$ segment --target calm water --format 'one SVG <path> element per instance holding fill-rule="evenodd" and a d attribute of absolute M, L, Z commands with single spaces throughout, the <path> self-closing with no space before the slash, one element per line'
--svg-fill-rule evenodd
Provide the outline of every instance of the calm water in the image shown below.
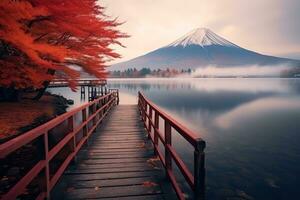
<path fill-rule="evenodd" d="M 109 88 L 119 88 L 121 93 L 121 104 L 134 104 L 137 100 L 137 92 L 142 91 L 152 100 L 161 107 L 198 134 L 207 142 L 206 155 L 207 199 L 229 199 L 233 200 L 244 199 L 250 200 L 255 199 L 263 200 L 296 199 L 300 198 L 300 101 L 300 79 L 129 79 L 121 80 L 109 80 Z M 192 148 L 179 136 L 174 136 L 174 146 L 190 167 L 193 163 L 192 154 Z M 81 103 L 80 95 L 72 93 L 66 89 L 54 89 L 55 93 L 59 93 L 69 98 L 75 99 L 77 105 Z"/>

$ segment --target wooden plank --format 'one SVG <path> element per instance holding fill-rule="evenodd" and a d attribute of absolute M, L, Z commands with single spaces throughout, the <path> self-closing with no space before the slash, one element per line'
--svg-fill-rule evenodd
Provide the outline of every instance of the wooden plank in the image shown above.
<path fill-rule="evenodd" d="M 95 142 L 95 144 L 100 145 L 112 146 L 127 145 L 136 145 L 143 144 L 146 142 L 143 140 L 135 140 L 133 141 L 101 141 Z"/>
<path fill-rule="evenodd" d="M 149 157 L 153 157 L 152 152 L 147 151 L 143 151 L 139 152 L 140 151 L 137 151 L 133 152 L 124 152 L 126 153 L 114 152 L 111 153 L 107 152 L 102 153 L 96 152 L 87 152 L 86 154 L 89 154 L 91 156 L 105 156 L 113 158 L 113 157 L 115 158 L 130 157 L 134 158 L 132 157 L 142 157 L 140 156 L 146 157 L 144 156 Z M 82 154 L 83 157 L 85 154 Z"/>
<path fill-rule="evenodd" d="M 129 149 L 99 149 L 96 148 L 89 150 L 89 152 L 102 153 L 134 153 L 138 151 L 140 152 L 147 151 L 146 149 L 142 149 L 142 150 L 137 148 Z"/>
<path fill-rule="evenodd" d="M 79 189 L 69 190 L 67 199 L 87 199 L 104 198 L 133 196 L 142 195 L 157 194 L 161 194 L 162 192 L 160 187 L 159 186 L 147 187 L 140 185 L 133 185 L 131 186 L 123 186 L 113 187 L 93 188 L 83 188 Z"/>
<path fill-rule="evenodd" d="M 138 185 L 142 185 L 146 183 L 147 182 L 151 182 L 155 184 L 159 184 L 158 183 L 154 182 L 158 180 L 152 177 L 139 177 L 137 178 L 131 178 L 121 179 L 103 180 L 97 180 L 79 181 L 75 182 L 72 186 L 72 187 L 77 188 L 90 188 L 97 187 L 101 188 L 104 187 L 121 186 Z"/>
<path fill-rule="evenodd" d="M 107 160 L 101 159 L 89 159 L 81 161 L 81 163 L 87 164 L 91 163 L 100 164 L 108 164 L 113 163 L 111 164 L 115 163 L 113 164 L 120 163 L 118 164 L 125 163 L 146 163 L 147 161 L 143 158 L 136 158 L 134 159 L 105 159 Z"/>
<path fill-rule="evenodd" d="M 142 158 L 146 159 L 145 161 L 146 163 L 146 160 L 152 158 L 152 156 L 146 155 L 125 155 L 127 156 L 121 155 L 99 155 L 93 154 L 95 155 L 87 155 L 89 156 L 85 157 L 86 161 L 87 159 L 91 159 L 108 160 L 125 159 L 144 159 Z"/>
<path fill-rule="evenodd" d="M 147 157 L 153 157 L 153 153 L 148 151 L 144 151 L 146 150 L 142 151 L 126 152 L 125 153 L 115 152 L 112 153 L 108 152 L 87 152 L 81 155 L 84 156 L 88 155 L 91 156 L 103 156 L 113 158 L 131 157 L 142 157 L 140 156 Z"/>
<path fill-rule="evenodd" d="M 142 162 L 143 163 L 123 163 L 121 164 L 117 163 L 101 164 L 90 163 L 88 164 L 80 164 L 75 167 L 78 169 L 91 169 L 96 168 L 101 169 L 114 168 L 131 167 L 150 166 L 154 166 L 152 165 L 151 164 Z"/>
<path fill-rule="evenodd" d="M 161 200 L 166 199 L 161 196 L 163 195 L 156 195 L 150 194 L 148 195 L 137 196 L 125 197 L 109 198 L 101 198 L 101 200 Z"/>
<path fill-rule="evenodd" d="M 98 173 L 90 174 L 78 174 L 66 175 L 68 179 L 73 181 L 75 182 L 81 180 L 105 180 L 125 178 L 145 177 L 161 176 L 160 175 L 162 174 L 158 171 L 147 171 L 145 172 L 126 172 L 114 173 L 96 174 Z"/>
<path fill-rule="evenodd" d="M 71 174 L 91 174 L 96 173 L 100 174 L 107 173 L 113 173 L 130 172 L 134 172 L 155 171 L 160 170 L 160 168 L 155 168 L 148 166 L 149 167 L 143 166 L 141 167 L 131 167 L 113 168 L 99 169 L 95 168 L 93 169 L 89 168 L 77 169 L 67 170 L 65 173 L 66 175 Z"/>

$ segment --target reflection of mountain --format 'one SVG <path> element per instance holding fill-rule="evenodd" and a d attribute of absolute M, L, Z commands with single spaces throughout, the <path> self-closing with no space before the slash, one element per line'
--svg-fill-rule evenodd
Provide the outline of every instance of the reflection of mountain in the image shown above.
<path fill-rule="evenodd" d="M 144 91 L 149 98 L 159 105 L 170 110 L 183 108 L 187 110 L 192 110 L 197 109 L 215 111 L 223 111 L 231 109 L 241 104 L 245 103 L 261 98 L 271 96 L 277 92 L 272 90 L 270 91 L 266 90 L 253 92 L 253 91 L 232 90 L 206 90 L 210 87 L 200 89 L 191 84 L 185 83 L 176 82 L 172 83 L 169 82 L 164 84 L 160 83 L 151 83 L 153 84 L 145 83 L 109 83 L 109 87 L 114 88 L 118 88 L 122 91 L 130 92 L 131 94 L 135 94 L 139 91 Z M 161 95 L 164 90 L 169 95 Z"/>
<path fill-rule="evenodd" d="M 109 70 L 120 70 L 130 68 L 140 69 L 144 67 L 148 67 L 152 69 L 156 69 L 161 68 L 161 69 L 170 68 L 182 69 L 187 68 L 196 68 L 211 65 L 224 67 L 227 66 L 261 65 L 272 65 L 283 64 L 299 65 L 300 61 L 263 55 L 240 47 L 215 34 L 215 33 L 205 28 L 199 28 L 201 29 L 196 29 L 179 39 L 168 45 L 146 54 L 128 61 L 113 65 Z"/>
<path fill-rule="evenodd" d="M 203 111 L 217 112 L 230 110 L 242 104 L 250 102 L 261 98 L 268 97 L 275 94 L 272 92 L 249 93 L 245 92 L 227 91 L 209 92 L 203 91 L 195 93 L 191 91 L 185 94 L 184 93 L 168 92 L 168 96 L 162 96 L 158 94 L 152 94 L 148 97 L 155 99 L 155 103 L 170 110 L 178 110 L 183 109 L 191 111 L 196 109 L 200 109 Z"/>

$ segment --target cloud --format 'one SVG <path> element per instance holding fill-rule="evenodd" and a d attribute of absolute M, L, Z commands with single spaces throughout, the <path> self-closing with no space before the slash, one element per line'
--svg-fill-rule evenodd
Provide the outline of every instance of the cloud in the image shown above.
<path fill-rule="evenodd" d="M 238 77 L 244 76 L 251 77 L 255 76 L 264 77 L 276 77 L 280 76 L 281 72 L 290 69 L 290 67 L 288 66 L 283 65 L 271 66 L 264 66 L 253 65 L 249 66 L 231 67 L 225 67 L 227 68 L 220 67 L 210 66 L 203 68 L 199 68 L 191 75 L 194 77 L 233 77 L 231 76 Z"/>

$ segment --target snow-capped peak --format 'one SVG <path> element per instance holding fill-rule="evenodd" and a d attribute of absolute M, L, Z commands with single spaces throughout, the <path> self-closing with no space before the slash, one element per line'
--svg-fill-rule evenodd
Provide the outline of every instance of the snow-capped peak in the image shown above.
<path fill-rule="evenodd" d="M 217 45 L 233 47 L 238 47 L 238 46 L 234 44 L 219 36 L 210 30 L 206 28 L 198 28 L 193 30 L 187 34 L 170 44 L 166 47 L 174 47 L 181 46 L 185 47 L 191 45 L 199 45 L 203 47 L 206 46 L 213 45 Z"/>

